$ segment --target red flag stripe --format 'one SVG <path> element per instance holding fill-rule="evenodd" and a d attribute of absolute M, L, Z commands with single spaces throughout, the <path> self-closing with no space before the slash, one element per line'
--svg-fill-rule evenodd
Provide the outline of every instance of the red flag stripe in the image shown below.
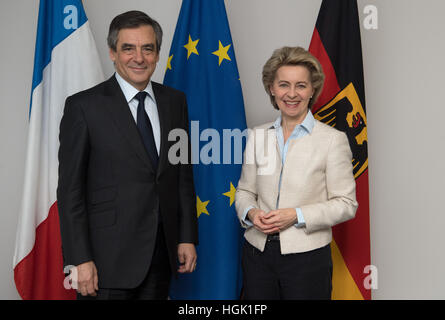
<path fill-rule="evenodd" d="M 22 299 L 47 300 L 52 300 L 57 299 L 64 300 L 75 299 L 77 293 L 73 290 L 66 290 L 63 285 L 64 278 L 61 245 L 61 240 L 58 211 L 56 202 L 50 208 L 48 216 L 36 229 L 36 234 L 34 247 L 28 255 L 18 263 L 14 269 L 14 278 L 17 289 Z"/>
<path fill-rule="evenodd" d="M 317 101 L 312 108 L 312 112 L 314 113 L 322 106 L 328 103 L 340 90 L 340 88 L 337 79 L 336 73 L 329 57 L 321 40 L 317 29 L 315 28 L 311 41 L 310 45 L 309 50 L 320 62 L 322 66 L 325 77 L 325 84 L 323 88 L 322 92 Z"/>

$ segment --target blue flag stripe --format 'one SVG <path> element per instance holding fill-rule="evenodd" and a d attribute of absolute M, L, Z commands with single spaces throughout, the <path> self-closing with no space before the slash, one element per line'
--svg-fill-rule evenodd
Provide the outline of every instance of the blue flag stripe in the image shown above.
<path fill-rule="evenodd" d="M 52 50 L 61 42 L 87 21 L 87 17 L 83 8 L 81 0 L 40 0 L 39 8 L 38 23 L 36 39 L 34 63 L 30 108 L 29 112 L 31 115 L 32 101 L 32 93 L 37 86 L 41 83 L 43 76 L 43 71 L 50 62 Z M 77 19 L 74 22 L 70 18 L 71 16 Z"/>

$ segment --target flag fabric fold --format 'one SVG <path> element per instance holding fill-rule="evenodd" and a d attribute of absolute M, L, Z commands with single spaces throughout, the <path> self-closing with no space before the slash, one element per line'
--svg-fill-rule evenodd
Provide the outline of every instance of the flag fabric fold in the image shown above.
<path fill-rule="evenodd" d="M 367 124 L 364 87 L 362 53 L 357 0 L 323 0 L 321 6 L 310 45 L 309 50 L 321 62 L 326 78 L 323 90 L 317 102 L 312 108 L 315 118 L 340 130 L 347 134 L 353 155 L 353 168 L 356 181 L 356 192 L 359 205 L 355 218 L 332 228 L 334 240 L 331 245 L 334 266 L 333 273 L 333 299 L 371 299 L 371 291 L 365 287 L 365 269 L 370 263 L 369 199 L 367 137 Z"/>
<path fill-rule="evenodd" d="M 104 77 L 97 50 L 81 0 L 41 0 L 39 6 L 32 87 L 29 111 L 29 126 L 23 195 L 19 215 L 13 264 L 16 288 L 23 299 L 75 299 L 75 291 L 65 289 L 59 222 L 56 198 L 56 192 L 58 176 L 58 147 L 59 125 L 66 97 L 103 81 Z"/>
<path fill-rule="evenodd" d="M 246 124 L 241 86 L 227 17 L 223 0 L 183 0 L 167 64 L 164 84 L 186 92 L 188 102 L 192 159 L 197 199 L 197 213 L 199 225 L 198 265 L 194 273 L 187 275 L 180 275 L 178 279 L 173 279 L 170 294 L 171 299 L 239 299 L 242 281 L 241 270 L 241 247 L 243 240 L 242 233 L 233 204 L 236 185 L 240 175 L 242 160 L 242 149 L 246 137 L 241 134 L 246 128 Z"/>

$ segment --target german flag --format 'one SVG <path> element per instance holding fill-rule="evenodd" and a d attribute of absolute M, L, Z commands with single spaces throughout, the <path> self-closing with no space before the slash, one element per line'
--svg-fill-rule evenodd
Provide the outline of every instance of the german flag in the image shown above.
<path fill-rule="evenodd" d="M 353 155 L 353 167 L 357 188 L 357 199 L 359 207 L 355 218 L 332 228 L 334 240 L 331 245 L 334 266 L 332 299 L 371 299 L 371 291 L 365 288 L 364 281 L 367 275 L 364 271 L 366 266 L 370 264 L 369 200 L 367 137 L 367 120 L 366 115 L 360 28 L 357 4 L 356 0 L 323 0 L 321 6 L 309 50 L 321 62 L 326 78 L 324 88 L 317 102 L 312 108 L 315 118 L 340 130 L 347 134 Z"/>

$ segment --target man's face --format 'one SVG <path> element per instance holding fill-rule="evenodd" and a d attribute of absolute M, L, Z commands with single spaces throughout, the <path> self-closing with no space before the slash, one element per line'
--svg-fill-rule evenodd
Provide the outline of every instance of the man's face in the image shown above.
<path fill-rule="evenodd" d="M 118 34 L 118 38 L 116 46 L 116 51 L 110 48 L 110 59 L 115 63 L 115 68 L 119 75 L 137 89 L 141 91 L 145 89 L 156 67 L 159 57 L 156 45 L 156 36 L 153 27 L 146 25 L 134 28 L 121 29 Z"/>

